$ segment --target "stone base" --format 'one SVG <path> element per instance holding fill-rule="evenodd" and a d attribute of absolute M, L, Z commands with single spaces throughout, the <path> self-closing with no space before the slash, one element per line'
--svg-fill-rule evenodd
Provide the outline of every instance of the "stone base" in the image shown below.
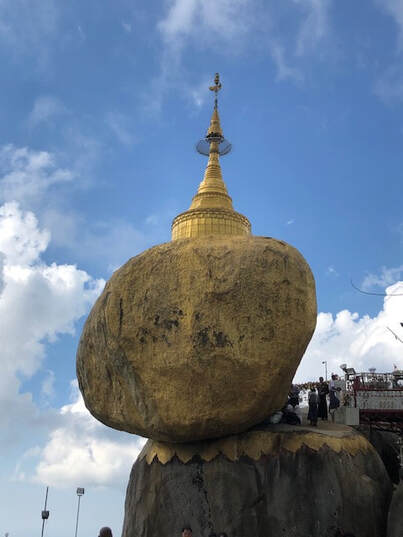
<path fill-rule="evenodd" d="M 377 428 L 372 428 L 368 425 L 361 425 L 355 428 L 366 437 L 380 456 L 382 460 L 390 478 L 393 483 L 398 484 L 400 480 L 400 466 L 398 442 L 399 438 L 399 434 L 395 432 L 376 429 Z"/>
<path fill-rule="evenodd" d="M 337 424 L 341 424 L 351 426 L 358 426 L 360 422 L 359 415 L 359 408 L 352 407 L 340 406 L 334 413 L 335 421 Z"/>
<path fill-rule="evenodd" d="M 388 528 L 387 537 L 403 537 L 403 481 L 401 481 L 394 492 L 391 503 L 388 518 Z"/>
<path fill-rule="evenodd" d="M 213 441 L 182 445 L 148 441 L 133 468 L 127 490 L 123 537 L 180 536 L 183 525 L 191 525 L 194 537 L 207 537 L 212 532 L 226 532 L 229 537 L 267 537 L 271 535 L 293 537 L 334 537 L 341 531 L 353 533 L 355 537 L 384 537 L 386 533 L 387 512 L 392 488 L 385 469 L 377 453 L 363 436 L 349 427 L 323 423 L 320 428 L 274 425 Z"/>

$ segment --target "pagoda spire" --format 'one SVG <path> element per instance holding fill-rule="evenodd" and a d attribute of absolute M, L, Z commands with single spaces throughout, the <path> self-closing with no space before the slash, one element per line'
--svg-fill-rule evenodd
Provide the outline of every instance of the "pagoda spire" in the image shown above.
<path fill-rule="evenodd" d="M 250 234 L 250 224 L 247 218 L 234 211 L 231 198 L 224 183 L 219 159 L 220 155 L 230 152 L 231 146 L 224 138 L 219 115 L 217 94 L 222 86 L 217 72 L 214 79 L 215 85 L 209 88 L 215 95 L 214 107 L 209 126 L 205 138 L 196 145 L 199 152 L 209 156 L 203 179 L 199 186 L 198 190 L 192 201 L 189 210 L 177 216 L 172 222 L 172 240 L 209 235 L 239 235 Z"/>
<path fill-rule="evenodd" d="M 233 209 L 232 200 L 229 195 L 225 184 L 223 180 L 219 157 L 219 146 L 224 139 L 223 133 L 218 112 L 217 99 L 215 99 L 215 105 L 208 130 L 204 141 L 209 144 L 209 157 L 203 179 L 199 186 L 197 193 L 194 197 L 191 204 L 190 209 L 195 209 L 199 207 L 220 207 L 228 209 Z"/>

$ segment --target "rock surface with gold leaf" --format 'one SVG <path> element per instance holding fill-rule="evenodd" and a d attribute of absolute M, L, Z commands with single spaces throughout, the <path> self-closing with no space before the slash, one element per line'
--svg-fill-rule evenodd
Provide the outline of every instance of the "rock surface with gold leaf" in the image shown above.
<path fill-rule="evenodd" d="M 109 426 L 155 439 L 178 442 L 217 437 L 242 431 L 259 422 L 284 404 L 291 381 L 315 327 L 316 319 L 316 301 L 314 280 L 308 265 L 296 249 L 281 241 L 266 237 L 249 236 L 223 237 L 216 236 L 178 240 L 155 247 L 131 259 L 112 276 L 89 316 L 82 333 L 77 356 L 77 370 L 80 387 L 87 407 L 95 417 Z"/>

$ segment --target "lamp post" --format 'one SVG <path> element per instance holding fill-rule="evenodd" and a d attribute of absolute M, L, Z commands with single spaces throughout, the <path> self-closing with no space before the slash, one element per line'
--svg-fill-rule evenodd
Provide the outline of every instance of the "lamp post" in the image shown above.
<path fill-rule="evenodd" d="M 48 492 L 49 487 L 47 485 L 46 490 L 45 500 L 44 509 L 41 513 L 42 523 L 41 537 L 43 537 L 44 533 L 44 528 L 46 520 L 49 518 L 49 511 L 47 510 L 46 509 L 47 506 Z"/>
<path fill-rule="evenodd" d="M 325 367 L 325 380 L 327 383 L 327 361 L 322 361 L 322 365 L 323 363 Z"/>
<path fill-rule="evenodd" d="M 83 488 L 77 488 L 76 492 L 78 497 L 77 515 L 76 520 L 75 537 L 77 537 L 78 528 L 79 518 L 80 504 L 81 496 L 83 496 L 85 491 L 85 489 Z"/>

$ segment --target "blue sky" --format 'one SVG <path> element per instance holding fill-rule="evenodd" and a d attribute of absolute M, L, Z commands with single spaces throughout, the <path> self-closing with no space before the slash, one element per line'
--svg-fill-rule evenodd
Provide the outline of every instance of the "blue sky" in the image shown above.
<path fill-rule="evenodd" d="M 119 536 L 127 477 L 143 440 L 104 427 L 88 416 L 75 384 L 75 348 L 85 316 L 113 270 L 144 249 L 170 239 L 171 218 L 188 207 L 203 175 L 206 159 L 194 152 L 194 143 L 205 134 L 212 108 L 212 96 L 207 88 L 217 70 L 221 75 L 220 111 L 224 134 L 233 144 L 233 152 L 222 159 L 223 175 L 236 208 L 251 220 L 253 233 L 284 239 L 299 249 L 312 267 L 318 287 L 318 328 L 296 375 L 302 381 L 322 374 L 322 360 L 328 360 L 330 371 L 345 361 L 359 369 L 391 370 L 395 364 L 403 368 L 403 346 L 386 330 L 387 326 L 401 334 L 403 296 L 381 297 L 361 295 L 350 286 L 350 278 L 365 291 L 403 294 L 403 206 L 401 193 L 403 158 L 403 0 L 281 0 L 151 0 L 147 3 L 131 0 L 71 0 L 0 0 L 0 306 L 1 386 L 0 427 L 5 436 L 1 444 L 0 531 L 18 537 L 39 529 L 45 485 L 50 484 L 48 533 L 63 537 L 74 531 L 75 487 L 86 486 L 80 525 L 81 534 L 96 535 L 100 526 L 108 523 Z"/>

